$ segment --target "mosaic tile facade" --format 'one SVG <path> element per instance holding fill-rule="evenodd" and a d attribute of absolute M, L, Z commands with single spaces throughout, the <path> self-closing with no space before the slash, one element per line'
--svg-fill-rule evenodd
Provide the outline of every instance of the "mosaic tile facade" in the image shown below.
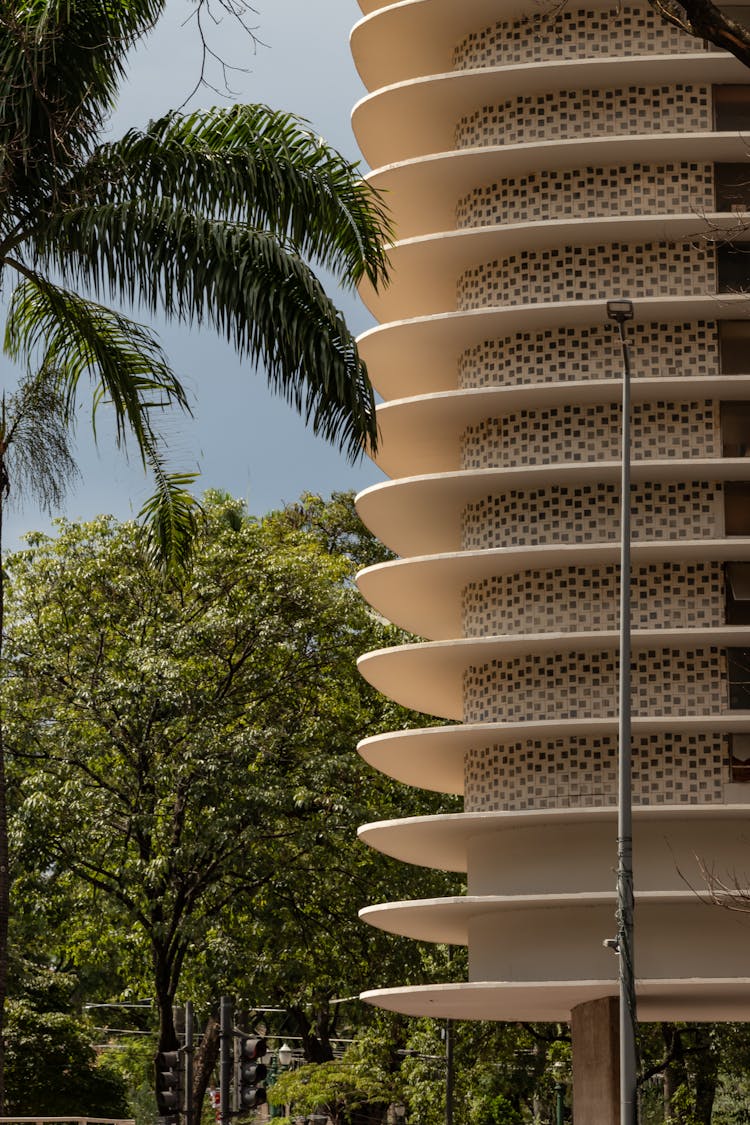
<path fill-rule="evenodd" d="M 535 302 L 583 299 L 607 299 L 611 293 L 614 277 L 620 289 L 636 291 L 639 296 L 693 295 L 702 296 L 717 291 L 716 251 L 709 243 L 697 241 L 693 243 L 646 243 L 638 246 L 621 243 L 581 247 L 553 247 L 542 250 L 528 250 L 504 260 L 496 260 L 463 272 L 457 283 L 457 309 L 462 310 Z"/>
<path fill-rule="evenodd" d="M 602 630 L 616 630 L 619 626 L 619 566 L 609 565 L 601 567 L 563 567 L 552 570 L 527 570 L 520 573 L 496 576 L 466 585 L 462 597 L 462 624 L 464 637 Z M 659 563 L 633 568 L 631 583 L 631 620 L 634 628 L 698 628 L 721 627 L 725 622 L 723 569 L 720 563 Z"/>
<path fill-rule="evenodd" d="M 713 211 L 715 198 L 713 166 L 705 163 L 657 164 L 593 167 L 572 170 L 531 172 L 526 176 L 506 178 L 485 186 L 476 188 L 459 200 L 456 210 L 457 229 L 481 226 L 549 219 L 578 218 L 614 215 L 644 215 L 664 213 L 697 213 Z"/>
<path fill-rule="evenodd" d="M 701 43 L 660 20 L 653 10 L 624 6 L 613 10 L 562 10 L 550 15 L 543 13 L 515 21 L 502 21 L 466 36 L 454 49 L 453 68 L 460 69 L 508 65 L 554 59 L 641 55 L 655 53 L 695 52 L 702 49 Z"/>
<path fill-rule="evenodd" d="M 472 387 L 559 382 L 573 380 L 621 378 L 621 349 L 613 333 L 602 324 L 589 327 L 556 328 L 536 333 L 517 333 L 498 340 L 490 340 L 463 353 L 458 364 L 458 387 Z M 719 347 L 716 323 L 700 321 L 696 323 L 633 325 L 630 334 L 634 377 L 673 377 L 710 376 L 719 374 Z"/>
<path fill-rule="evenodd" d="M 559 807 L 615 806 L 617 802 L 617 739 L 613 737 L 573 737 L 551 741 L 529 740 L 506 746 L 491 747 L 470 752 L 465 759 L 465 811 L 471 812 Z M 693 735 L 662 733 L 633 739 L 632 757 L 633 801 L 635 805 L 668 804 L 696 804 L 722 802 L 724 786 L 729 780 L 729 751 L 726 736 L 716 733 Z"/>
<path fill-rule="evenodd" d="M 707 87 L 677 84 L 672 86 L 615 88 L 607 90 L 585 89 L 519 96 L 496 105 L 485 106 L 459 120 L 455 133 L 455 149 L 490 145 L 517 144 L 550 139 L 670 132 L 703 132 L 712 129 L 712 108 L 710 91 Z"/>
<path fill-rule="evenodd" d="M 618 653 L 614 651 L 530 654 L 514 658 L 492 660 L 480 666 L 469 667 L 464 675 L 464 722 L 517 722 L 571 719 L 616 717 L 618 713 Z M 726 654 L 715 646 L 692 650 L 664 648 L 634 654 L 632 665 L 632 712 L 634 716 L 654 714 L 673 716 L 720 714 L 728 711 L 728 695 Z"/>
<path fill-rule="evenodd" d="M 577 486 L 550 486 L 534 490 L 514 490 L 467 505 L 462 520 L 461 547 L 465 550 L 562 542 L 593 543 L 619 540 L 619 484 L 584 484 Z M 631 489 L 632 539 L 662 540 L 722 537 L 724 521 L 721 483 L 691 482 L 640 484 Z"/>
<path fill-rule="evenodd" d="M 621 457 L 621 408 L 619 404 L 602 403 L 554 407 L 538 410 L 524 410 L 468 427 L 462 434 L 460 464 L 463 469 L 531 465 L 562 461 L 585 462 L 617 460 Z M 721 456 L 720 412 L 716 404 L 704 402 L 635 404 L 632 413 L 631 453 L 635 459 L 708 458 Z"/>

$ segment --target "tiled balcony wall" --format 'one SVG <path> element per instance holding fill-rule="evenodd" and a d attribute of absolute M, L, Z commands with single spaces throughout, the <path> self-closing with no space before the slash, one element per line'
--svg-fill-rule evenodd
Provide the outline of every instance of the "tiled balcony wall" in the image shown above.
<path fill-rule="evenodd" d="M 591 483 L 574 486 L 550 485 L 540 489 L 514 490 L 467 505 L 463 515 L 461 545 L 465 550 L 538 544 L 611 542 L 620 539 L 619 485 Z M 631 492 L 632 534 L 633 540 L 661 540 L 715 538 L 723 536 L 724 521 L 721 484 L 696 481 L 691 483 L 647 483 L 633 486 Z"/>
<path fill-rule="evenodd" d="M 619 290 L 637 292 L 639 297 L 696 295 L 700 297 L 717 291 L 716 252 L 710 244 L 698 241 L 693 243 L 646 243 L 642 245 L 619 243 L 581 247 L 570 246 L 526 251 L 503 260 L 495 260 L 464 272 L 458 280 L 456 302 L 459 310 L 536 302 L 584 299 L 608 299 L 614 283 Z M 748 271 L 750 286 L 750 257 Z"/>
<path fill-rule="evenodd" d="M 466 585 L 462 597 L 463 636 L 480 636 L 604 630 L 619 629 L 619 566 L 610 565 L 602 567 L 562 567 L 552 570 L 527 570 L 520 573 L 496 576 Z M 633 568 L 631 583 L 631 619 L 633 628 L 701 628 L 720 627 L 725 624 L 724 579 L 721 563 L 659 563 Z"/>
<path fill-rule="evenodd" d="M 580 137 L 709 131 L 712 127 L 712 101 L 709 87 L 676 84 L 672 86 L 615 88 L 609 90 L 585 89 L 519 96 L 496 105 L 484 106 L 460 119 L 456 126 L 455 147 L 461 149 L 480 146 L 528 143 L 534 141 Z"/>
<path fill-rule="evenodd" d="M 491 418 L 478 425 L 467 427 L 461 438 L 461 468 L 505 467 L 551 463 L 562 461 L 587 462 L 617 460 L 621 455 L 621 407 L 617 404 L 586 404 L 582 405 L 553 407 L 541 410 L 524 410 L 499 418 Z M 635 404 L 632 413 L 631 455 L 636 459 L 703 458 L 720 457 L 722 452 L 719 411 L 714 403 L 698 402 Z"/>
<path fill-rule="evenodd" d="M 616 333 L 603 324 L 590 327 L 562 327 L 536 333 L 518 333 L 496 340 L 490 340 L 465 352 L 459 360 L 458 387 L 472 387 L 560 382 L 574 380 L 622 378 L 622 352 Z M 716 323 L 700 321 L 696 323 L 633 325 L 630 331 L 633 377 L 676 377 L 719 375 L 719 349 Z"/>
<path fill-rule="evenodd" d="M 470 752 L 465 758 L 465 811 L 470 812 L 558 807 L 614 806 L 617 802 L 618 755 L 616 737 L 572 737 L 553 741 L 529 740 L 504 747 L 491 747 Z M 633 738 L 632 759 L 633 800 L 635 805 L 716 803 L 724 800 L 724 785 L 729 779 L 729 753 L 726 737 L 719 734 L 686 735 L 682 732 Z"/>
<path fill-rule="evenodd" d="M 493 660 L 483 665 L 468 668 L 464 676 L 464 722 L 511 722 L 616 717 L 618 713 L 618 689 L 619 659 L 616 650 L 572 653 L 530 654 L 515 658 Z M 676 716 L 719 714 L 729 711 L 725 652 L 712 646 L 702 649 L 659 649 L 635 654 L 632 663 L 632 712 L 634 716 L 653 715 Z"/>
<path fill-rule="evenodd" d="M 514 21 L 500 21 L 489 27 L 473 32 L 462 40 L 454 50 L 453 65 L 455 70 L 526 63 L 555 59 L 626 56 L 697 51 L 701 49 L 701 43 L 661 20 L 653 10 L 624 6 L 620 9 L 606 10 L 566 9 L 549 14 L 545 12 Z"/>
<path fill-rule="evenodd" d="M 481 226 L 550 219 L 595 217 L 613 215 L 637 215 L 710 212 L 714 210 L 714 188 L 713 165 L 704 162 L 657 165 L 649 164 L 583 168 L 571 170 L 534 172 L 522 177 L 501 179 L 494 183 L 474 189 L 457 202 L 456 224 L 459 229 Z"/>

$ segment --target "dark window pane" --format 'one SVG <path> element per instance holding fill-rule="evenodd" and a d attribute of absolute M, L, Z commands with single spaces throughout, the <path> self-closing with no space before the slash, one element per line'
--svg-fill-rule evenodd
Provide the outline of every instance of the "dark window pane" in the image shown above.
<path fill-rule="evenodd" d="M 718 292 L 750 292 L 750 244 L 748 245 L 728 245 L 720 246 L 717 250 Z"/>
<path fill-rule="evenodd" d="M 742 481 L 737 482 L 732 481 L 724 483 L 725 513 L 725 535 L 730 536 L 745 536 L 750 535 L 750 482 Z"/>
<path fill-rule="evenodd" d="M 724 570 L 725 576 L 726 604 L 726 625 L 750 625 L 750 562 L 731 562 L 725 564 Z"/>
<path fill-rule="evenodd" d="M 722 451 L 724 457 L 741 457 L 750 456 L 750 402 L 746 401 L 721 402 L 721 417 Z"/>
<path fill-rule="evenodd" d="M 750 710 L 750 649 L 745 648 L 727 649 L 729 688 L 729 704 L 731 710 Z"/>
<path fill-rule="evenodd" d="M 731 777 L 732 782 L 746 783 L 750 782 L 750 734 L 744 733 L 730 734 L 730 755 Z"/>
<path fill-rule="evenodd" d="M 750 127 L 750 86 L 744 85 L 725 85 L 713 87 L 714 111 L 715 130 L 724 132 L 745 131 Z"/>
<path fill-rule="evenodd" d="M 750 162 L 745 163 L 715 164 L 715 178 L 716 210 L 721 211 L 750 211 Z"/>
<path fill-rule="evenodd" d="M 722 374 L 730 375 L 739 374 L 750 374 L 750 321 L 720 321 L 718 327 L 720 354 L 720 370 Z"/>

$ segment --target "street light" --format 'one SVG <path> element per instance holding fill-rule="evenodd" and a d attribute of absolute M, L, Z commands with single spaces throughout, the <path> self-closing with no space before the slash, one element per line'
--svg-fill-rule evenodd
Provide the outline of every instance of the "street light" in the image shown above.
<path fill-rule="evenodd" d="M 286 1068 L 291 1064 L 293 1056 L 293 1050 L 285 1041 L 278 1050 L 277 1055 L 278 1063 L 282 1068 Z"/>
<path fill-rule="evenodd" d="M 622 405 L 620 617 L 619 736 L 618 772 L 617 906 L 616 917 L 618 929 L 616 939 L 604 942 L 618 953 L 620 1054 L 620 1125 L 633 1125 L 636 1121 L 636 1053 L 635 1049 L 636 1005 L 633 943 L 634 909 L 632 846 L 631 662 L 630 555 L 631 538 L 630 517 L 630 396 L 631 366 L 625 324 L 634 317 L 633 303 L 626 298 L 607 301 L 607 317 L 618 325 L 623 355 Z"/>

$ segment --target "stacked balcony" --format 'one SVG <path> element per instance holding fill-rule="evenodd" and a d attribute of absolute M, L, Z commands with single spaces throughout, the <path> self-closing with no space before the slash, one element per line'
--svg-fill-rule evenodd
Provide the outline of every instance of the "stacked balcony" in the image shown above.
<path fill-rule="evenodd" d="M 403 1012 L 460 1018 L 568 1020 L 573 1006 L 617 992 L 617 959 L 601 943 L 614 932 L 621 422 L 619 338 L 605 317 L 608 297 L 633 299 L 632 595 L 633 609 L 633 793 L 639 1014 L 645 1019 L 749 1019 L 748 916 L 706 906 L 708 877 L 750 871 L 750 337 L 750 84 L 738 61 L 660 23 L 649 6 L 586 4 L 543 16 L 531 1 L 361 0 L 364 16 L 351 35 L 354 57 L 369 93 L 354 110 L 354 126 L 375 185 L 387 191 L 396 226 L 391 287 L 362 295 L 380 323 L 360 343 L 382 403 L 378 463 L 390 479 L 360 494 L 361 518 L 400 558 L 362 573 L 360 590 L 379 613 L 424 639 L 362 657 L 362 674 L 385 695 L 445 723 L 365 740 L 360 751 L 374 767 L 408 784 L 464 796 L 464 813 L 368 825 L 361 834 L 366 843 L 406 862 L 467 872 L 467 894 L 450 900 L 379 904 L 362 911 L 368 923 L 414 938 L 469 946 L 469 982 L 367 993 L 371 1002 Z"/>

